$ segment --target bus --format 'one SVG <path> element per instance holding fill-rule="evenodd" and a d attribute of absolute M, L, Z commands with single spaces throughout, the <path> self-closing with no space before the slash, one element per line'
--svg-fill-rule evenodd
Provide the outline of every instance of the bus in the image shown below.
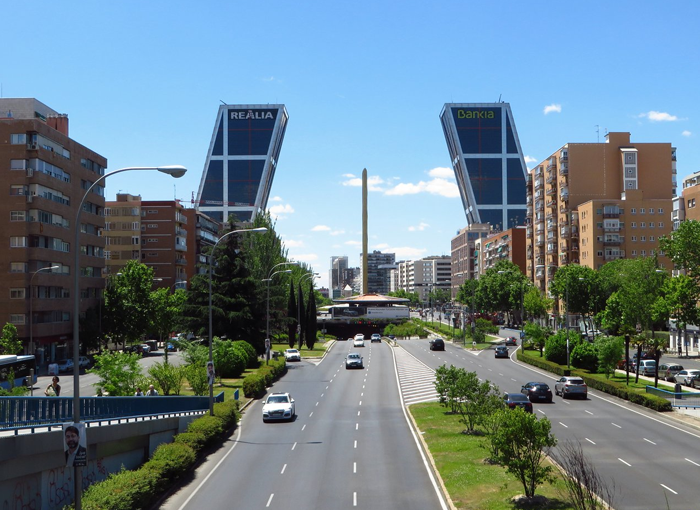
<path fill-rule="evenodd" d="M 37 382 L 36 365 L 35 356 L 31 355 L 0 355 L 0 388 L 8 390 L 13 386 L 25 386 L 29 383 L 33 385 Z M 10 379 L 12 370 L 14 373 L 14 385 Z M 33 375 L 31 382 L 28 379 Z"/>

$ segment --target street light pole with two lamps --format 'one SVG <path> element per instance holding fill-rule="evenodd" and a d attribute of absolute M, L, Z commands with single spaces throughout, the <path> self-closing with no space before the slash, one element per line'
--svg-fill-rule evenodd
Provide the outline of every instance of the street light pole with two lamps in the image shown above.
<path fill-rule="evenodd" d="M 53 265 L 53 266 L 41 268 L 35 271 L 32 275 L 30 279 L 29 289 L 30 295 L 29 306 L 30 304 L 29 317 L 29 354 L 34 355 L 33 329 L 33 280 L 36 275 L 40 272 L 45 271 L 52 271 L 61 267 L 57 265 Z"/>
<path fill-rule="evenodd" d="M 276 274 L 286 273 L 288 274 L 293 271 L 290 269 L 273 272 L 275 268 L 285 265 L 299 265 L 295 262 L 283 262 L 273 266 L 268 274 L 268 278 L 261 280 L 267 282 L 266 311 L 266 337 L 265 341 L 266 357 L 266 363 L 269 362 L 270 356 L 270 351 L 271 343 L 269 327 L 270 312 L 269 309 L 270 287 L 270 283 Z"/>
<path fill-rule="evenodd" d="M 74 387 L 73 408 L 73 422 L 80 423 L 80 387 L 78 366 L 79 362 L 80 341 L 79 336 L 80 294 L 79 282 L 80 270 L 80 217 L 86 198 L 100 182 L 113 175 L 128 171 L 147 171 L 156 170 L 176 178 L 182 177 L 188 171 L 184 166 L 174 165 L 170 166 L 150 167 L 128 167 L 119 169 L 100 176 L 87 190 L 83 196 L 78 206 L 74 226 L 74 239 L 73 250 L 74 254 L 73 277 L 73 358 L 74 365 L 73 378 Z M 82 466 L 76 466 L 74 474 L 74 486 L 75 510 L 81 510 L 82 480 Z"/>

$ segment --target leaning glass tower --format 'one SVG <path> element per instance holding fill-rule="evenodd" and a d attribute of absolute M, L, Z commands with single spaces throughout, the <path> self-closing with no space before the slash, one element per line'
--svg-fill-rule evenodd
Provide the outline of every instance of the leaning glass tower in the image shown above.
<path fill-rule="evenodd" d="M 284 105 L 223 105 L 219 107 L 212 137 L 195 203 L 196 209 L 221 222 L 228 222 L 230 216 L 235 215 L 235 222 L 251 222 L 258 212 L 266 208 L 289 116 Z"/>

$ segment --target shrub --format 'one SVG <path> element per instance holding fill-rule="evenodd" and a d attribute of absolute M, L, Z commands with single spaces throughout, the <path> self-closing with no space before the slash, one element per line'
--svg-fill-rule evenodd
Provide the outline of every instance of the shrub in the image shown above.
<path fill-rule="evenodd" d="M 249 343 L 247 341 L 240 340 L 232 343 L 236 349 L 244 351 L 247 355 L 246 364 L 246 368 L 257 368 L 259 365 L 259 360 L 255 348 Z"/>
<path fill-rule="evenodd" d="M 195 451 L 189 446 L 181 442 L 165 443 L 158 446 L 154 452 L 150 461 L 145 465 L 152 469 L 157 469 L 163 478 L 172 479 L 178 477 L 187 471 L 194 463 L 196 458 Z"/>
<path fill-rule="evenodd" d="M 576 367 L 587 370 L 591 372 L 597 372 L 598 366 L 598 355 L 596 347 L 592 344 L 588 342 L 582 342 L 575 346 L 571 352 L 571 364 Z"/>
<path fill-rule="evenodd" d="M 209 387 L 207 378 L 206 367 L 198 364 L 192 364 L 185 367 L 185 375 L 195 395 L 202 396 L 208 394 Z"/>
<path fill-rule="evenodd" d="M 175 436 L 174 441 L 176 443 L 180 443 L 184 444 L 188 446 L 196 453 L 200 451 L 206 443 L 206 439 L 203 433 L 197 432 L 184 432 Z M 216 405 L 220 405 L 215 403 L 215 408 L 216 410 Z"/>
<path fill-rule="evenodd" d="M 228 341 L 217 341 L 214 347 L 214 362 L 218 376 L 228 378 L 238 378 L 242 374 L 246 367 L 247 361 L 247 353 L 234 346 L 234 342 Z"/>
<path fill-rule="evenodd" d="M 222 420 L 224 429 L 227 430 L 235 426 L 240 418 L 241 415 L 239 409 L 239 402 L 234 400 L 230 400 L 228 401 L 214 404 L 214 415 Z"/>
<path fill-rule="evenodd" d="M 248 375 L 244 378 L 242 384 L 243 388 L 244 396 L 248 398 L 257 398 L 261 396 L 265 393 L 265 380 L 260 374 L 256 373 Z"/>
<path fill-rule="evenodd" d="M 216 416 L 205 415 L 192 421 L 188 426 L 186 432 L 199 433 L 203 435 L 205 439 L 205 444 L 208 444 L 215 438 L 223 432 L 224 428 L 222 419 Z"/>
<path fill-rule="evenodd" d="M 147 508 L 157 492 L 161 480 L 156 470 L 144 469 L 140 469 L 133 471 L 122 470 L 109 476 L 104 482 L 91 485 L 83 494 L 82 501 L 82 508 L 86 510 L 131 510 L 135 508 Z"/>

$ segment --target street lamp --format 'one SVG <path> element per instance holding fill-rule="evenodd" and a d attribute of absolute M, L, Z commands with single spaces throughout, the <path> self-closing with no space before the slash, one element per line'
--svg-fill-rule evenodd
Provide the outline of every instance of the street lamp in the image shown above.
<path fill-rule="evenodd" d="M 277 274 L 284 273 L 288 274 L 292 272 L 291 268 L 286 270 L 284 270 L 273 272 L 275 273 L 270 274 L 268 278 L 261 280 L 267 282 L 266 312 L 266 337 L 265 341 L 266 355 L 266 364 L 269 360 L 270 356 L 270 349 L 271 343 L 269 329 L 269 320 L 270 316 L 269 309 L 269 303 L 270 283 L 273 277 Z M 272 268 L 277 267 L 284 264 L 296 264 L 294 263 L 280 263 Z"/>
<path fill-rule="evenodd" d="M 74 365 L 73 378 L 74 386 L 73 409 L 73 421 L 76 423 L 80 422 L 80 398 L 79 375 L 79 351 L 80 347 L 79 334 L 80 292 L 79 284 L 80 266 L 80 218 L 84 202 L 95 186 L 110 176 L 127 171 L 156 170 L 176 178 L 182 177 L 188 171 L 184 166 L 178 165 L 150 167 L 125 167 L 108 173 L 101 176 L 87 189 L 78 206 L 74 226 L 75 231 L 73 249 L 74 253 L 73 276 L 73 292 L 74 296 L 73 309 L 73 359 Z M 82 467 L 76 465 L 74 475 L 75 510 L 81 510 L 82 474 Z"/>
<path fill-rule="evenodd" d="M 209 344 L 209 356 L 208 363 L 213 365 L 213 345 L 212 326 L 213 322 L 212 313 L 212 272 L 214 253 L 220 242 L 228 237 L 238 233 L 249 232 L 264 232 L 268 229 L 264 227 L 258 227 L 260 228 L 234 230 L 227 233 L 220 237 L 213 246 L 209 254 L 209 274 L 208 297 L 209 319 L 209 328 L 208 332 Z M 209 383 L 209 399 L 210 415 L 214 416 L 213 407 L 213 385 L 211 381 Z"/>
<path fill-rule="evenodd" d="M 33 288 L 32 284 L 33 280 L 37 273 L 44 271 L 50 271 L 61 267 L 58 265 L 48 267 L 40 268 L 33 273 L 30 279 L 29 292 L 30 290 L 30 302 L 29 325 L 29 353 L 31 356 L 34 352 L 33 333 Z"/>

